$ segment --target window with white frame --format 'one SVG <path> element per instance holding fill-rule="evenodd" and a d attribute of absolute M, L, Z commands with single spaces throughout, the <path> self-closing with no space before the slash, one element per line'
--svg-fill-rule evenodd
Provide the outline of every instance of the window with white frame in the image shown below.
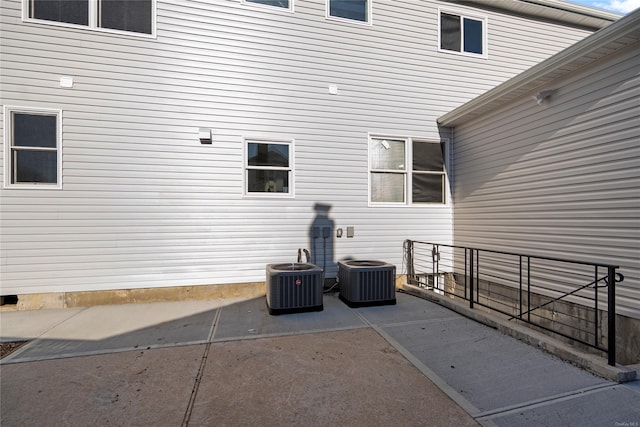
<path fill-rule="evenodd" d="M 5 187 L 14 187 L 61 188 L 61 110 L 28 109 L 13 107 L 5 107 L 4 115 L 5 119 Z"/>
<path fill-rule="evenodd" d="M 465 16 L 460 14 L 440 11 L 439 16 L 439 28 L 440 42 L 439 49 L 442 51 L 448 51 L 482 56 L 486 56 L 486 17 L 479 17 Z"/>
<path fill-rule="evenodd" d="M 246 140 L 246 161 L 245 168 L 246 194 L 253 195 L 292 195 L 293 174 L 292 155 L 292 143 L 288 142 Z"/>
<path fill-rule="evenodd" d="M 25 15 L 29 20 L 46 21 L 50 23 L 69 24 L 84 26 L 93 29 L 101 29 L 114 30 L 142 34 L 152 35 L 154 31 L 155 0 L 24 0 Z"/>
<path fill-rule="evenodd" d="M 369 176 L 370 198 L 371 204 L 410 204 L 433 203 L 444 204 L 446 200 L 446 172 L 445 168 L 444 143 L 437 141 L 433 141 L 408 138 L 391 138 L 371 137 L 369 141 Z"/>
<path fill-rule="evenodd" d="M 330 17 L 357 21 L 367 23 L 371 21 L 370 15 L 371 15 L 371 0 L 327 0 L 327 16 Z"/>
<path fill-rule="evenodd" d="M 243 0 L 247 3 L 252 3 L 262 5 L 275 7 L 284 9 L 289 10 L 293 10 L 293 0 Z"/>

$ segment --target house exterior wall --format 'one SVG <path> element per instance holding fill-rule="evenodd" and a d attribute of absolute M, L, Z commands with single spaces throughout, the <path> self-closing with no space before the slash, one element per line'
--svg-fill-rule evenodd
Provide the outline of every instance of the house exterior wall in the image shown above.
<path fill-rule="evenodd" d="M 157 1 L 156 36 L 145 37 L 23 21 L 20 0 L 1 1 L 1 96 L 3 106 L 58 109 L 62 112 L 62 188 L 57 190 L 0 188 L 1 252 L 0 259 L 2 295 L 234 283 L 263 281 L 266 263 L 296 261 L 298 247 L 327 254 L 327 277 L 335 276 L 335 262 L 346 257 L 381 259 L 402 266 L 402 240 L 410 238 L 451 243 L 452 234 L 452 204 L 372 208 L 368 202 L 368 134 L 441 139 L 435 118 L 588 35 L 586 30 L 435 1 L 398 1 L 374 0 L 372 26 L 326 19 L 324 0 L 296 1 L 292 12 L 261 7 L 236 0 Z M 293 143 L 295 192 L 290 198 L 247 197 L 244 193 L 244 162 L 246 137 Z M 438 7 L 460 13 L 471 12 L 488 18 L 488 59 L 438 52 Z M 313 239 L 311 229 L 315 220 L 334 229 L 354 226 L 354 238 Z M 199 144 L 198 129 L 213 129 L 212 145 Z M 60 88 L 60 76 L 73 76 L 74 88 Z M 317 204 L 330 206 L 327 220 L 314 209 Z M 329 94 L 328 85 L 338 85 L 338 95 Z"/>
<path fill-rule="evenodd" d="M 491 249 L 509 250 L 530 254 L 619 265 L 625 280 L 617 285 L 616 300 L 619 314 L 640 319 L 640 198 L 640 45 L 636 43 L 561 79 L 556 80 L 517 101 L 490 113 L 455 127 L 454 153 L 456 176 L 454 192 L 454 244 Z M 538 106 L 533 97 L 538 90 L 558 90 L 546 101 Z"/>

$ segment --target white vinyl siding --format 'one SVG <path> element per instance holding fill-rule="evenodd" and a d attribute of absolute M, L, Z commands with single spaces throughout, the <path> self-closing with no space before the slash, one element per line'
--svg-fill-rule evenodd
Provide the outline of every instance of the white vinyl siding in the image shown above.
<path fill-rule="evenodd" d="M 456 175 L 454 194 L 454 240 L 455 244 L 619 265 L 625 281 L 617 285 L 618 313 L 640 318 L 640 231 L 639 225 L 640 151 L 640 58 L 637 53 L 640 46 L 636 44 L 610 58 L 603 60 L 564 79 L 551 82 L 543 88 L 557 91 L 539 106 L 531 93 L 518 102 L 455 128 L 454 154 Z"/>
<path fill-rule="evenodd" d="M 327 264 L 327 278 L 335 276 L 335 262 L 346 257 L 385 260 L 403 269 L 402 240 L 409 238 L 451 243 L 452 215 L 451 206 L 368 207 L 368 134 L 419 135 L 429 140 L 441 140 L 436 118 L 586 35 L 585 31 L 518 17 L 490 14 L 492 42 L 499 44 L 487 61 L 437 53 L 437 1 L 375 1 L 375 25 L 343 25 L 325 18 L 326 2 L 296 1 L 294 13 L 269 13 L 266 7 L 250 7 L 238 0 L 157 1 L 157 38 L 22 21 L 20 0 L 0 1 L 1 70 L 0 79 L 3 104 L 63 109 L 64 189 L 60 191 L 1 189 L 2 238 L 0 242 L 0 264 L 3 293 L 12 294 L 254 282 L 264 281 L 266 263 L 296 261 L 298 248 L 320 246 L 310 235 L 318 203 L 330 205 L 329 216 L 336 228 L 355 227 L 355 238 L 334 238 L 327 242 L 334 256 Z M 244 195 L 244 142 L 254 134 L 268 141 L 295 141 L 295 198 L 253 198 Z M 199 128 L 212 129 L 212 144 L 199 144 Z M 59 76 L 73 76 L 74 88 L 59 88 Z M 328 93 L 332 83 L 338 86 L 338 95 Z"/>

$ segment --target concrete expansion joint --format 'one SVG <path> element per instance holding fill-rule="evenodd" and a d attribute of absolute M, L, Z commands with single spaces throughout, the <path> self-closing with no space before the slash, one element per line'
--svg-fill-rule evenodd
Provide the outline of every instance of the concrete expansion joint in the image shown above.
<path fill-rule="evenodd" d="M 591 394 L 601 392 L 619 386 L 617 383 L 605 383 L 556 395 L 524 402 L 518 404 L 483 412 L 475 415 L 474 418 L 480 422 L 503 416 L 520 412 L 524 410 L 529 410 L 579 398 Z"/>

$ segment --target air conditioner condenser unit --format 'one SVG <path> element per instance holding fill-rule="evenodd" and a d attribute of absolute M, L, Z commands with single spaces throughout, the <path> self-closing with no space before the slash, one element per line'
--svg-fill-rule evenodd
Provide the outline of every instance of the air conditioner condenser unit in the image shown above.
<path fill-rule="evenodd" d="M 391 305 L 396 304 L 395 289 L 395 274 L 396 270 L 395 266 L 382 261 L 360 260 L 338 261 L 338 277 L 340 285 L 340 292 L 339 296 L 345 303 L 351 307 L 369 306 L 376 305 Z"/>
<path fill-rule="evenodd" d="M 309 311 L 323 311 L 323 287 L 324 277 L 322 268 L 310 263 L 285 263 L 283 264 L 267 264 L 266 269 L 266 300 L 269 313 L 273 315 Z"/>

